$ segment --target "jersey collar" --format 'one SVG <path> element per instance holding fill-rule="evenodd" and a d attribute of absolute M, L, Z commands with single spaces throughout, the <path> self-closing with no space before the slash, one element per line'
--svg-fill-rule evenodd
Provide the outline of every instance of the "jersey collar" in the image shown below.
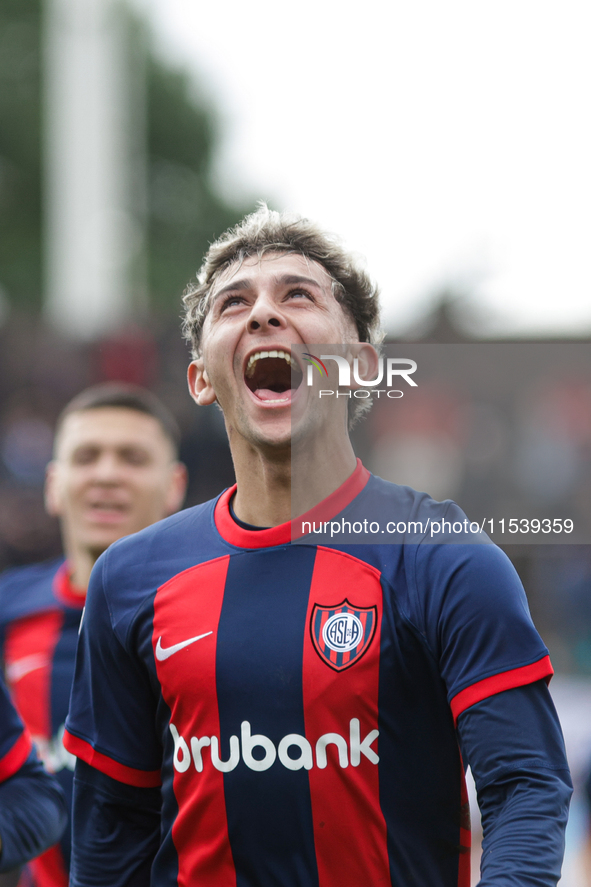
<path fill-rule="evenodd" d="M 292 531 L 292 521 L 268 529 L 250 530 L 240 527 L 233 519 L 230 512 L 230 502 L 237 489 L 236 484 L 220 496 L 215 506 L 214 517 L 217 530 L 226 541 L 238 547 L 255 549 L 288 544 L 303 534 Z M 343 510 L 365 487 L 370 477 L 370 473 L 357 458 L 357 467 L 351 476 L 329 496 L 308 512 L 298 517 L 297 523 L 300 527 L 304 521 L 328 521 Z"/>
<path fill-rule="evenodd" d="M 55 595 L 61 603 L 68 607 L 76 609 L 81 609 L 84 607 L 86 594 L 80 594 L 72 584 L 70 577 L 68 564 L 66 560 L 58 569 L 54 577 L 53 584 L 53 590 Z"/>

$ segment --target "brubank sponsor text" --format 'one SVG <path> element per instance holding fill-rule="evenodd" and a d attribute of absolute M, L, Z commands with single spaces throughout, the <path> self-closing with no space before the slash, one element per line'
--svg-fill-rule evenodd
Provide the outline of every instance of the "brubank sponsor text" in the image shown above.
<path fill-rule="evenodd" d="M 234 734 L 229 740 L 229 757 L 225 760 L 221 759 L 219 740 L 217 736 L 183 737 L 174 724 L 169 724 L 174 743 L 174 769 L 181 774 L 188 771 L 192 764 L 195 771 L 201 773 L 209 763 L 220 772 L 229 772 L 237 767 L 241 759 L 253 771 L 266 771 L 277 761 L 289 770 L 312 769 L 315 765 L 320 769 L 326 768 L 331 762 L 343 768 L 359 766 L 363 757 L 376 766 L 379 762 L 379 756 L 371 747 L 380 735 L 377 729 L 372 730 L 362 739 L 359 719 L 351 718 L 349 725 L 349 741 L 339 733 L 332 732 L 321 735 L 314 744 L 300 734 L 288 734 L 281 739 L 276 747 L 270 738 L 262 734 L 252 734 L 250 721 L 242 721 L 240 738 Z M 257 757 L 253 755 L 254 748 L 258 748 Z"/>

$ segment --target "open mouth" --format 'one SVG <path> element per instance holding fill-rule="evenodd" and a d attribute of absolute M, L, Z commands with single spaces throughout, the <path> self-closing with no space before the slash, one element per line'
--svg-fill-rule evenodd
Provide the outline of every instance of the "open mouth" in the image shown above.
<path fill-rule="evenodd" d="M 119 502 L 97 500 L 88 503 L 88 508 L 87 515 L 93 522 L 102 524 L 117 523 L 126 518 L 129 510 L 125 503 Z"/>
<path fill-rule="evenodd" d="M 275 404 L 281 404 L 290 403 L 293 395 L 301 383 L 303 375 L 298 365 L 289 352 L 281 350 L 258 351 L 251 355 L 248 361 L 245 373 L 245 381 L 248 388 L 260 401 Z"/>

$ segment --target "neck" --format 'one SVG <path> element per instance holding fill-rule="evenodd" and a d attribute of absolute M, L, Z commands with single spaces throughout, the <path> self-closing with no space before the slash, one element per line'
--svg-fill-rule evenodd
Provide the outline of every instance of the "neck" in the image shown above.
<path fill-rule="evenodd" d="M 89 582 L 92 569 L 101 552 L 92 550 L 76 544 L 69 538 L 67 533 L 63 532 L 63 538 L 64 550 L 69 569 L 70 580 L 73 587 L 72 589 L 74 593 L 78 593 L 82 596 L 85 595 Z"/>
<path fill-rule="evenodd" d="M 68 563 L 71 567 L 70 577 L 72 586 L 72 591 L 81 595 L 86 594 L 86 590 L 88 586 L 92 569 L 97 558 L 88 557 L 83 559 L 79 558 L 72 559 L 68 556 Z"/>
<path fill-rule="evenodd" d="M 236 516 L 241 520 L 254 526 L 271 527 L 287 522 L 309 510 L 337 489 L 355 470 L 356 458 L 349 440 L 346 436 L 331 447 L 307 440 L 304 445 L 298 445 L 264 449 L 248 444 L 242 439 L 231 447 L 237 483 L 237 491 L 233 506 Z"/>

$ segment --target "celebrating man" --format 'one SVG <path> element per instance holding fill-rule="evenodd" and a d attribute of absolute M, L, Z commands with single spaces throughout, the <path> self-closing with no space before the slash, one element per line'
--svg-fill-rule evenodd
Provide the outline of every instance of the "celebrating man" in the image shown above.
<path fill-rule="evenodd" d="M 303 527 L 380 512 L 456 520 L 460 509 L 371 476 L 355 458 L 347 432 L 350 397 L 315 398 L 303 357 L 330 354 L 353 362 L 358 378 L 376 377 L 377 292 L 365 274 L 336 242 L 306 220 L 261 209 L 210 247 L 197 284 L 186 293 L 186 324 L 196 357 L 189 367 L 189 388 L 198 404 L 218 403 L 224 415 L 238 483 L 214 501 L 184 512 L 111 547 L 93 571 L 66 734 L 67 748 L 78 757 L 75 790 L 73 886 L 198 885 L 202 887 L 364 887 L 377 884 L 452 887 L 469 885 L 469 823 L 463 765 L 473 768 L 484 822 L 483 885 L 552 885 L 559 876 L 570 784 L 560 730 L 545 682 L 551 674 L 547 651 L 531 623 L 523 590 L 509 562 L 498 548 L 481 540 L 435 545 L 414 536 L 393 545 L 302 537 Z"/>
<path fill-rule="evenodd" d="M 63 748 L 62 739 L 74 670 L 76 645 L 87 585 L 94 562 L 111 543 L 174 512 L 181 505 L 185 488 L 185 468 L 177 461 L 178 433 L 174 419 L 154 395 L 143 389 L 117 383 L 108 383 L 85 390 L 70 402 L 58 421 L 55 443 L 55 455 L 47 470 L 46 496 L 48 511 L 60 518 L 65 558 L 8 571 L 0 579 L 0 637 L 8 683 L 18 708 L 48 768 L 56 774 L 71 806 L 74 758 Z M 68 883 L 70 832 L 68 827 L 61 842 L 31 864 L 35 887 L 65 887 Z"/>

